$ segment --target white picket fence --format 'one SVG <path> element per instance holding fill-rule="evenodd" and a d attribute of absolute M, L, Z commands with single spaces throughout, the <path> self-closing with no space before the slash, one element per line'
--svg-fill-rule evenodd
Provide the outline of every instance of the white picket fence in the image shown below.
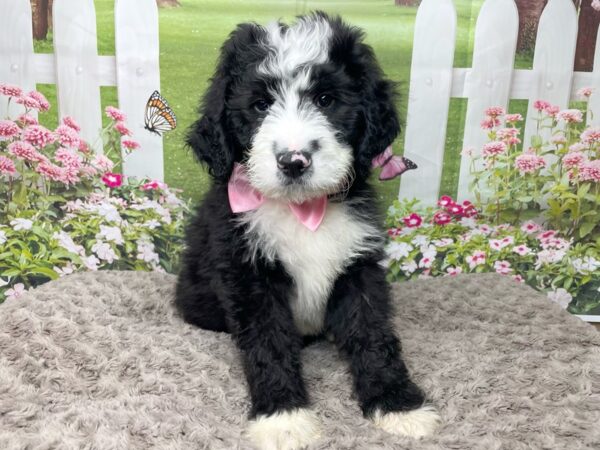
<path fill-rule="evenodd" d="M 160 89 L 159 61 L 158 17 L 156 0 L 115 0 L 115 56 L 98 56 L 94 0 L 55 0 L 53 6 L 53 26 L 54 54 L 34 54 L 32 34 L 32 16 L 30 0 L 0 0 L 0 82 L 11 83 L 28 90 L 36 89 L 36 84 L 57 84 L 59 117 L 72 116 L 82 126 L 81 134 L 97 151 L 101 151 L 100 136 L 102 117 L 100 94 L 100 86 L 118 86 L 118 107 L 127 114 L 129 127 L 133 133 L 133 138 L 141 144 L 144 151 L 130 154 L 124 163 L 124 172 L 129 175 L 164 180 L 162 138 L 143 129 L 145 103 L 153 91 Z M 8 112 L 6 100 L 0 98 L 0 117 L 15 116 L 22 112 L 13 103 Z"/>
<path fill-rule="evenodd" d="M 463 144 L 463 148 L 481 149 L 486 140 L 486 134 L 479 128 L 486 107 L 493 106 L 508 106 L 509 99 L 529 99 L 528 117 L 534 117 L 533 102 L 541 98 L 566 109 L 580 87 L 591 86 L 597 89 L 590 99 L 590 109 L 597 112 L 594 118 L 589 118 L 588 123 L 600 124 L 600 32 L 598 37 L 593 72 L 573 72 L 578 22 L 577 13 L 572 0 L 549 0 L 539 24 L 532 70 L 513 70 L 518 28 L 518 13 L 514 0 L 486 0 L 483 4 L 476 23 L 472 68 L 453 68 L 457 19 L 453 0 L 422 0 L 416 19 L 405 140 L 405 155 L 419 165 L 419 170 L 405 173 L 401 178 L 400 197 L 420 199 L 424 204 L 431 205 L 437 200 L 440 190 L 450 98 L 468 98 Z M 459 178 L 458 199 L 471 199 L 469 165 L 469 157 L 462 157 Z M 529 143 L 536 124 L 531 119 L 525 125 L 524 142 Z"/>

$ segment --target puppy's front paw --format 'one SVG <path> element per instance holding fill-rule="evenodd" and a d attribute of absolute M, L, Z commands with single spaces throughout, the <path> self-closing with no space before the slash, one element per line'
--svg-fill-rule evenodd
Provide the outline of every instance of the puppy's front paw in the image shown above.
<path fill-rule="evenodd" d="M 255 419 L 251 421 L 247 431 L 247 435 L 249 439 L 256 448 L 260 450 L 298 450 L 304 448 L 318 439 L 320 431 L 319 428 L 319 422 L 314 412 L 308 409 L 302 408 L 289 411 L 281 412 L 268 416 L 259 416 Z"/>
<path fill-rule="evenodd" d="M 380 411 L 376 411 L 372 418 L 375 425 L 388 433 L 416 438 L 432 435 L 440 422 L 440 417 L 435 408 L 431 406 L 424 406 L 418 409 L 407 411 L 402 411 L 383 413 Z"/>

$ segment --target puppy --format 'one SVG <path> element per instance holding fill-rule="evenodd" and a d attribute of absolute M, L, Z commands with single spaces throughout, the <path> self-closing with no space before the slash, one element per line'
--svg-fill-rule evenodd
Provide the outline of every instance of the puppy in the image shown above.
<path fill-rule="evenodd" d="M 218 66 L 202 102 L 200 119 L 191 127 L 187 142 L 212 175 L 213 183 L 187 232 L 187 244 L 177 285 L 176 303 L 185 320 L 205 329 L 230 333 L 241 352 L 252 403 L 248 436 L 257 448 L 301 448 L 318 439 L 320 428 L 303 381 L 300 353 L 304 339 L 327 334 L 348 360 L 358 400 L 365 416 L 389 433 L 418 437 L 432 433 L 440 418 L 433 408 L 424 405 L 425 395 L 411 380 L 401 356 L 400 342 L 393 331 L 389 290 L 382 267 L 384 235 L 374 193 L 367 181 L 373 160 L 392 143 L 400 129 L 393 101 L 393 84 L 385 79 L 371 48 L 362 41 L 363 32 L 319 11 L 303 17 L 290 26 L 275 22 L 265 27 L 254 24 L 240 24 L 223 45 Z"/>

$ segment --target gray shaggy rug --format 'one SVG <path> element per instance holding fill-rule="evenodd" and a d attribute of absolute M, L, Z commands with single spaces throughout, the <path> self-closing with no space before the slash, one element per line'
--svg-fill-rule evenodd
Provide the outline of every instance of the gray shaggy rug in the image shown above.
<path fill-rule="evenodd" d="M 171 306 L 175 278 L 165 274 L 133 272 L 100 272 L 71 275 L 43 286 L 21 298 L 0 305 L 0 449 L 249 449 L 243 437 L 249 401 L 238 355 L 228 335 L 204 331 L 185 324 Z M 467 275 L 458 277 L 411 282 L 393 287 L 399 312 L 395 320 L 409 367 L 440 412 L 444 423 L 434 437 L 416 441 L 383 433 L 362 417 L 352 394 L 347 366 L 329 342 L 318 343 L 303 350 L 304 372 L 314 406 L 326 432 L 314 449 L 600 449 L 600 334 L 529 288 L 497 275 Z"/>

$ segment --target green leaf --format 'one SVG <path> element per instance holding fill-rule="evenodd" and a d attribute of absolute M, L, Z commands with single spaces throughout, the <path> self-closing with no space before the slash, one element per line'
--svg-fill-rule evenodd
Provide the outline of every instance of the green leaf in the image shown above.
<path fill-rule="evenodd" d="M 35 267 L 28 270 L 28 274 L 35 274 L 44 275 L 48 277 L 53 280 L 58 278 L 59 277 L 57 273 L 53 270 L 45 267 L 41 267 L 37 266 L 39 267 Z"/>
<path fill-rule="evenodd" d="M 589 234 L 590 234 L 592 230 L 596 227 L 597 223 L 595 222 L 588 222 L 586 221 L 581 224 L 579 228 L 579 238 L 583 238 Z"/>

